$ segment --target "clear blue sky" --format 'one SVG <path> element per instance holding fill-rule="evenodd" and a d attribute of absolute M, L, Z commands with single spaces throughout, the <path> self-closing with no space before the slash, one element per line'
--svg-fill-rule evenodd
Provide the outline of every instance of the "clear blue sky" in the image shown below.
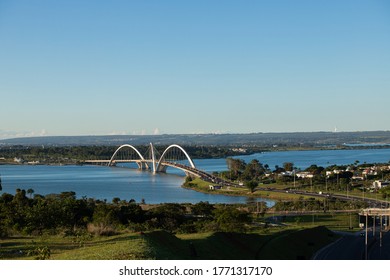
<path fill-rule="evenodd" d="M 323 1 L 200 1 L 90 1 L 0 0 L 0 138 L 36 135 L 87 135 L 118 134 L 259 132 L 332 131 L 337 127 L 338 131 L 390 130 L 390 1 L 383 0 Z"/>

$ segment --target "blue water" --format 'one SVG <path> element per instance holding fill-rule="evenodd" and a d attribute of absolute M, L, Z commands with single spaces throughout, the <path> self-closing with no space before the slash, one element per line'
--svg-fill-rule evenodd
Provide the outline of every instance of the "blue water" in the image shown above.
<path fill-rule="evenodd" d="M 46 195 L 52 193 L 59 193 L 65 191 L 75 191 L 78 197 L 88 197 L 110 201 L 115 197 L 128 200 L 134 199 L 139 203 L 143 198 L 146 203 L 164 203 L 168 202 L 187 203 L 196 203 L 200 201 L 208 201 L 212 203 L 247 203 L 249 198 L 207 194 L 181 188 L 184 178 L 184 172 L 168 167 L 168 174 L 153 174 L 147 171 L 141 171 L 134 169 L 115 167 L 93 166 L 51 166 L 39 165 L 35 166 L 23 165 L 0 165 L 0 173 L 2 180 L 3 192 L 14 193 L 16 188 L 26 189 L 31 188 L 38 194 Z M 251 159 L 258 159 L 261 163 L 270 165 L 271 170 L 276 165 L 282 166 L 284 162 L 293 162 L 296 167 L 303 169 L 309 167 L 312 163 L 320 166 L 352 164 L 357 160 L 361 163 L 386 163 L 390 161 L 390 149 L 369 149 L 367 150 L 332 150 L 310 151 L 289 151 L 260 153 L 248 156 L 239 156 L 248 163 Z M 194 161 L 199 169 L 209 172 L 227 170 L 226 159 L 203 159 Z M 265 200 L 270 206 L 274 203 L 269 200 Z"/>
<path fill-rule="evenodd" d="M 390 163 L 390 149 L 360 149 L 358 150 L 325 150 L 303 151 L 291 151 L 269 152 L 255 154 L 247 156 L 241 156 L 237 157 L 249 162 L 253 159 L 258 159 L 261 163 L 266 164 L 272 169 L 277 165 L 282 166 L 284 162 L 292 162 L 298 168 L 304 169 L 313 164 L 324 167 L 336 164 L 337 165 L 345 165 L 352 164 L 357 160 L 361 163 Z"/>
<path fill-rule="evenodd" d="M 27 189 L 32 188 L 36 194 L 40 194 L 44 195 L 52 193 L 59 193 L 65 191 L 74 191 L 79 198 L 83 197 L 92 198 L 110 201 L 115 197 L 127 200 L 134 199 L 139 203 L 143 198 L 146 203 L 154 204 L 171 202 L 182 203 L 196 203 L 202 201 L 207 201 L 211 203 L 244 203 L 255 200 L 249 198 L 241 197 L 206 194 L 181 188 L 184 181 L 184 173 L 176 174 L 176 170 L 170 170 L 170 174 L 153 174 L 148 171 L 141 171 L 134 169 L 115 167 L 93 166 L 52 166 L 38 165 L 34 166 L 24 165 L 1 165 L 0 172 L 2 179 L 3 192 L 14 194 L 16 188 Z M 269 205 L 273 205 L 273 201 L 269 200 L 264 200 Z M 264 199 L 256 199 L 256 201 L 261 201 Z"/>

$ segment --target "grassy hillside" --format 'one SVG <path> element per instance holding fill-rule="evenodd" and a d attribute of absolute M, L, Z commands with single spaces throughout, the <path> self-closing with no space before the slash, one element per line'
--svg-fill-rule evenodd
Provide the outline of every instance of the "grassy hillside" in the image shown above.
<path fill-rule="evenodd" d="M 308 259 L 319 249 L 337 239 L 335 235 L 325 227 L 315 227 L 302 230 L 288 230 L 269 235 L 257 234 L 223 233 L 178 235 L 177 237 L 164 232 L 155 232 L 147 237 L 147 239 L 155 250 L 157 259 L 213 259 L 218 260 L 239 259 L 243 260 L 248 259 Z"/>
<path fill-rule="evenodd" d="M 320 226 L 313 228 L 295 231 L 289 231 L 283 232 L 268 242 L 262 247 L 257 256 L 258 259 L 270 259 L 275 260 L 282 259 L 286 260 L 301 259 L 310 259 L 313 254 L 321 248 L 334 241 L 338 238 L 334 233 L 330 231 L 325 227 Z"/>
<path fill-rule="evenodd" d="M 249 234 L 237 233 L 204 233 L 175 235 L 164 231 L 155 231 L 143 234 L 135 233 L 124 233 L 109 237 L 95 237 L 85 240 L 59 236 L 29 237 L 23 237 L 0 240 L 0 259 L 36 259 L 41 257 L 53 259 L 84 260 L 102 260 L 127 259 L 131 260 L 152 259 L 184 259 L 209 259 L 213 260 L 234 259 L 308 259 L 316 251 L 330 242 L 335 241 L 335 236 L 324 227 L 316 227 L 311 229 L 282 231 L 271 234 L 253 233 Z M 49 255 L 43 255 L 49 251 Z"/>

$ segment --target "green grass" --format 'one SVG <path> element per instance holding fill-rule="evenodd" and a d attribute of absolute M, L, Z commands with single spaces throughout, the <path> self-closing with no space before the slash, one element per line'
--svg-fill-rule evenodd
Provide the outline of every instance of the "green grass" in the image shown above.
<path fill-rule="evenodd" d="M 38 255 L 28 255 L 36 249 L 49 248 L 51 254 L 49 259 L 84 260 L 112 260 L 116 259 L 129 260 L 155 259 L 170 260 L 209 259 L 213 260 L 236 259 L 285 259 L 310 258 L 311 254 L 336 238 L 328 229 L 340 231 L 347 231 L 350 224 L 358 231 L 358 215 L 354 214 L 350 215 L 346 213 L 334 213 L 330 212 L 296 216 L 278 215 L 281 226 L 264 228 L 255 226 L 250 233 L 234 233 L 214 232 L 187 234 L 173 234 L 163 231 L 147 232 L 143 234 L 125 232 L 111 237 L 66 237 L 59 235 L 46 235 L 38 237 L 26 237 L 22 236 L 3 239 L 0 239 L 0 259 L 16 260 L 21 259 L 35 259 Z M 265 218 L 258 218 L 259 223 L 273 216 L 266 214 Z"/>
<path fill-rule="evenodd" d="M 210 259 L 215 260 L 222 259 L 255 259 L 256 257 L 257 249 L 262 242 L 264 236 L 257 234 L 231 233 L 218 232 L 209 235 L 205 238 L 194 238 L 194 236 L 182 236 L 182 238 L 192 242 L 197 252 L 197 259 Z"/>
<path fill-rule="evenodd" d="M 298 252 L 296 246 L 301 246 L 311 239 L 315 240 L 315 245 L 310 245 L 308 250 L 299 253 L 308 258 L 313 251 L 334 239 L 326 238 L 329 231 L 323 229 L 326 233 L 320 234 L 316 231 L 310 233 L 310 229 L 304 229 L 305 234 L 299 235 L 302 230 L 276 230 L 276 232 L 232 233 L 219 232 L 175 235 L 164 231 L 157 231 L 146 233 L 142 235 L 134 233 L 125 233 L 110 237 L 96 237 L 82 244 L 75 244 L 71 239 L 60 236 L 40 237 L 23 237 L 0 240 L 0 259 L 35 259 L 36 255 L 31 256 L 27 253 L 37 248 L 49 247 L 51 254 L 49 259 L 58 260 L 135 260 L 150 259 L 173 260 L 206 259 L 215 260 L 268 258 L 273 259 L 286 259 L 293 258 L 290 251 Z M 294 241 L 294 245 L 284 245 L 280 247 L 278 242 L 272 242 L 276 240 L 282 241 L 285 239 Z M 279 248 L 283 248 L 283 252 L 274 255 L 270 254 Z M 299 234 L 291 237 L 290 234 Z"/>
<path fill-rule="evenodd" d="M 143 237 L 138 234 L 125 234 L 106 238 L 100 238 L 89 243 L 84 246 L 53 255 L 52 259 L 75 260 L 130 260 L 151 259 L 155 259 L 152 250 Z"/>
<path fill-rule="evenodd" d="M 71 237 L 65 237 L 58 235 L 53 236 L 31 237 L 16 237 L 0 240 L 0 259 L 35 259 L 37 255 L 30 255 L 35 249 L 47 247 L 51 251 L 50 259 L 88 260 L 138 259 L 150 259 L 154 258 L 152 251 L 142 235 L 134 233 L 124 233 L 119 235 L 108 237 L 95 237 L 90 240 L 80 242 Z"/>
<path fill-rule="evenodd" d="M 166 232 L 154 232 L 147 237 L 148 241 L 152 243 L 152 247 L 156 250 L 156 259 L 186 259 L 227 260 L 282 259 L 308 259 L 318 250 L 331 242 L 335 241 L 338 237 L 333 233 L 324 227 L 314 227 L 312 228 L 283 230 L 272 233 L 226 233 L 222 232 L 197 234 L 172 235 Z M 191 246 L 196 249 L 191 250 Z"/>
<path fill-rule="evenodd" d="M 277 192 L 267 191 L 258 190 L 252 193 L 245 187 L 225 187 L 219 190 L 210 190 L 209 185 L 215 185 L 208 182 L 204 181 L 199 178 L 195 178 L 190 182 L 184 185 L 183 187 L 192 189 L 200 192 L 214 194 L 218 194 L 238 196 L 259 197 L 266 198 L 274 200 L 296 200 L 300 198 L 310 198 L 310 196 L 292 194 L 292 193 Z M 285 185 L 270 184 L 266 186 L 279 189 L 289 187 Z"/>
<path fill-rule="evenodd" d="M 183 259 L 181 260 L 191 259 L 191 256 L 189 247 L 189 243 L 178 238 L 174 235 L 164 231 L 153 231 L 155 232 L 146 233 L 145 238 L 152 249 L 153 254 L 156 259 L 164 260 L 175 259 Z"/>
<path fill-rule="evenodd" d="M 147 233 L 147 239 L 150 244 L 154 248 L 157 259 L 181 259 L 185 260 L 190 259 L 208 259 L 213 260 L 236 259 L 255 259 L 258 250 L 267 237 L 259 234 L 225 233 L 221 232 L 213 233 L 189 234 L 173 235 L 162 231 Z"/>
<path fill-rule="evenodd" d="M 327 213 L 317 213 L 301 215 L 276 215 L 278 218 L 277 222 L 284 224 L 290 227 L 304 228 L 318 226 L 324 226 L 331 230 L 340 231 L 359 231 L 359 218 L 358 214 L 354 213 L 349 214 L 347 213 L 335 213 L 329 212 Z M 264 218 L 270 218 L 274 216 L 270 214 L 266 214 Z M 353 229 L 349 228 L 352 227 Z"/>
<path fill-rule="evenodd" d="M 257 256 L 258 259 L 271 260 L 277 260 L 281 259 L 285 260 L 302 259 L 310 259 L 314 253 L 321 248 L 334 241 L 338 238 L 335 234 L 330 231 L 325 227 L 315 227 L 302 230 L 290 231 L 281 232 L 263 246 Z"/>

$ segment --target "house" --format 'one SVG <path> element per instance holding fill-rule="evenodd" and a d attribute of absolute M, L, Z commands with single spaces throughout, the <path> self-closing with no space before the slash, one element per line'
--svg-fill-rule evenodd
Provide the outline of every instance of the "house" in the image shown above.
<path fill-rule="evenodd" d="M 384 187 L 386 187 L 390 185 L 390 181 L 379 180 L 375 180 L 377 181 L 374 181 L 372 187 L 375 189 L 380 189 Z"/>
<path fill-rule="evenodd" d="M 364 179 L 364 177 L 363 176 L 355 175 L 352 177 L 352 180 L 359 181 L 363 181 Z"/>
<path fill-rule="evenodd" d="M 377 174 L 377 172 L 375 168 L 373 167 L 369 168 L 368 168 L 364 170 L 363 170 L 362 174 L 366 176 L 371 175 L 376 176 Z"/>
<path fill-rule="evenodd" d="M 222 189 L 222 186 L 218 185 L 209 185 L 209 189 L 212 190 L 218 190 Z"/>
<path fill-rule="evenodd" d="M 312 173 L 310 172 L 300 172 L 296 174 L 297 178 L 301 178 L 303 179 L 308 178 L 312 178 L 314 177 Z"/>

